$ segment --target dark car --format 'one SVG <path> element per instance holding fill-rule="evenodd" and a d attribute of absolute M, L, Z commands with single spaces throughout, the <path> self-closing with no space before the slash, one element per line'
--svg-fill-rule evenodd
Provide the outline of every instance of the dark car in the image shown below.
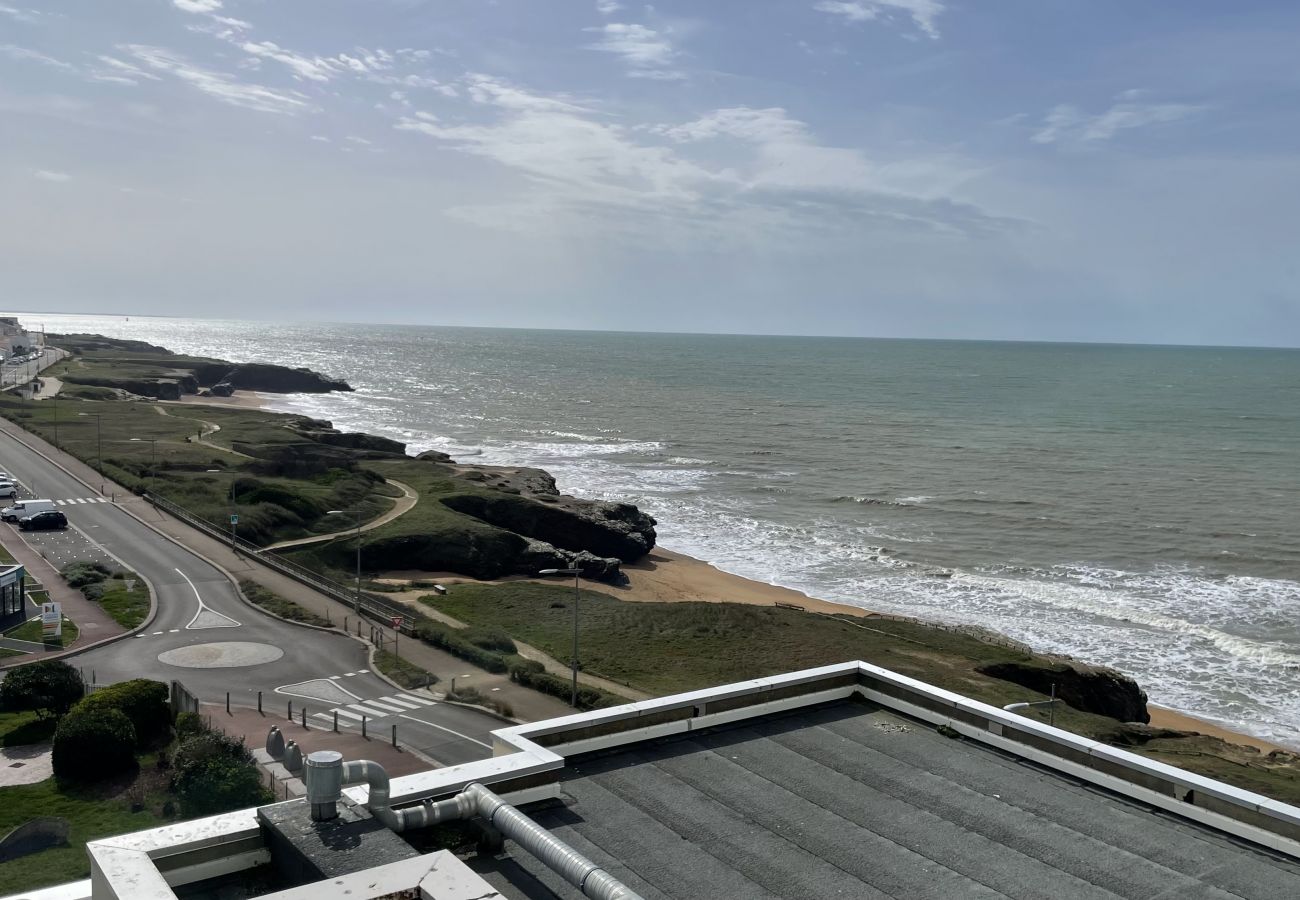
<path fill-rule="evenodd" d="M 45 530 L 66 529 L 69 523 L 66 516 L 63 512 L 47 510 L 19 520 L 19 526 L 21 530 Z"/>

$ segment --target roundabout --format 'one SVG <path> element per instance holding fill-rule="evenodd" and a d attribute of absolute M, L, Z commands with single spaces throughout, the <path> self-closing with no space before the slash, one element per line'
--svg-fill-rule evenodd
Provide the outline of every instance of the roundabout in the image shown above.
<path fill-rule="evenodd" d="M 160 653 L 157 659 L 164 664 L 192 669 L 227 668 L 255 666 L 277 661 L 284 656 L 284 650 L 269 644 L 249 642 L 214 642 L 177 648 Z"/>

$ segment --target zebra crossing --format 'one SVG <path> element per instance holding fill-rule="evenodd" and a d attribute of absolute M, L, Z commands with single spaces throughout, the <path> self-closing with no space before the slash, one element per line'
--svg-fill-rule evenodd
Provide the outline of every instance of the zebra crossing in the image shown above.
<path fill-rule="evenodd" d="M 312 718 L 332 722 L 336 712 L 340 720 L 354 723 L 397 715 L 401 715 L 424 707 L 436 705 L 436 701 L 411 693 L 398 693 L 391 695 L 342 705 L 332 708 L 326 712 L 313 714 Z"/>
<path fill-rule="evenodd" d="M 63 506 L 79 504 L 100 503 L 105 503 L 110 502 L 109 498 L 101 497 L 93 497 L 89 498 L 81 498 L 61 499 L 52 501 L 55 506 Z"/>

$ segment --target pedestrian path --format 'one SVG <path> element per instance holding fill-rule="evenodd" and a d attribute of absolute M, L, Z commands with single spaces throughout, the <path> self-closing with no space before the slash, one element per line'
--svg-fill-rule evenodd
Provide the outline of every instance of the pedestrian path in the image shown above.
<path fill-rule="evenodd" d="M 438 705 L 436 701 L 413 693 L 398 693 L 335 707 L 325 712 L 315 714 L 311 717 L 331 722 L 336 713 L 342 720 L 359 723 L 364 719 L 378 719 L 405 714 L 425 707 Z"/>

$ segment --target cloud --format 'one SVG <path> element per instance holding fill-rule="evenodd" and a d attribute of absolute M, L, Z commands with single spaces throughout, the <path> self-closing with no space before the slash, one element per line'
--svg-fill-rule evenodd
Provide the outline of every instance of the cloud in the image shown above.
<path fill-rule="evenodd" d="M 597 11 L 602 15 L 609 16 L 623 9 L 623 5 L 615 0 L 597 0 L 596 5 Z"/>
<path fill-rule="evenodd" d="M 340 65 L 337 61 L 314 57 L 303 56 L 287 50 L 270 41 L 246 42 L 239 44 L 239 48 L 250 55 L 272 59 L 279 62 L 290 70 L 296 78 L 326 83 L 340 71 Z"/>
<path fill-rule="evenodd" d="M 637 23 L 609 23 L 585 30 L 602 35 L 599 40 L 587 48 L 618 55 L 629 65 L 629 76 L 664 80 L 678 80 L 684 77 L 682 73 L 671 68 L 678 54 L 666 34 Z"/>
<path fill-rule="evenodd" d="M 187 13 L 202 14 L 210 14 L 223 7 L 222 0 L 173 0 L 173 5 L 178 9 Z"/>
<path fill-rule="evenodd" d="M 36 62 L 49 67 L 69 71 L 76 71 L 76 66 L 34 50 L 10 44 L 0 45 L 0 52 L 15 60 Z"/>
<path fill-rule="evenodd" d="M 38 179 L 49 182 L 64 183 L 71 180 L 71 175 L 62 172 L 40 169 L 33 171 L 33 176 Z"/>
<path fill-rule="evenodd" d="M 1091 115 L 1070 104 L 1059 104 L 1047 113 L 1040 128 L 1030 138 L 1038 144 L 1100 142 L 1110 140 L 1122 131 L 1178 121 L 1195 115 L 1205 110 L 1205 106 L 1177 103 L 1150 103 L 1141 101 L 1142 91 L 1126 91 L 1116 97 L 1116 102 L 1106 111 L 1095 115 Z"/>
<path fill-rule="evenodd" d="M 156 75 L 130 63 L 107 55 L 100 55 L 96 57 L 99 65 L 89 70 L 89 77 L 95 81 L 132 85 L 138 85 L 142 80 L 161 81 L 160 76 Z"/>
<path fill-rule="evenodd" d="M 942 0 L 821 0 L 812 7 L 818 11 L 841 17 L 849 22 L 858 23 L 889 17 L 896 13 L 903 13 L 909 16 L 917 28 L 933 39 L 937 39 L 940 35 L 936 24 L 938 17 L 946 10 Z"/>
<path fill-rule="evenodd" d="M 38 22 L 38 17 L 42 14 L 36 10 L 15 8 L 4 4 L 0 4 L 0 15 L 4 15 L 8 16 L 16 21 L 26 24 L 34 24 Z"/>
<path fill-rule="evenodd" d="M 257 111 L 290 114 L 306 111 L 311 107 L 302 96 L 271 89 L 261 85 L 239 81 L 227 74 L 204 69 L 191 64 L 182 57 L 167 50 L 146 45 L 131 44 L 118 47 L 153 71 L 166 73 L 224 103 Z"/>
<path fill-rule="evenodd" d="M 597 220 L 602 232 L 669 240 L 733 241 L 791 231 L 812 232 L 840 239 L 873 228 L 969 236 L 1016 227 L 975 207 L 915 186 L 953 181 L 952 175 L 931 179 L 931 173 L 872 163 L 858 150 L 822 145 L 807 126 L 780 109 L 733 108 L 717 110 L 687 123 L 636 129 L 607 119 L 597 110 L 585 108 L 564 97 L 547 96 L 482 75 L 466 76 L 467 93 L 486 115 L 486 120 L 468 124 L 425 113 L 401 116 L 394 127 L 434 139 L 445 148 L 485 159 L 522 178 L 525 187 L 507 186 L 509 200 L 455 209 L 455 215 L 489 228 L 524 229 L 538 226 L 588 228 Z M 706 145 L 717 140 L 731 143 L 731 150 Z"/>

